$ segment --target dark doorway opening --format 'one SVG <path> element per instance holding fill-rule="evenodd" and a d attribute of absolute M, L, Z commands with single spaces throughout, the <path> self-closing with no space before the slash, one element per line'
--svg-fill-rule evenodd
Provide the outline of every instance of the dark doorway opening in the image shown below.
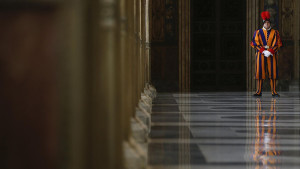
<path fill-rule="evenodd" d="M 179 89 L 179 61 L 178 38 L 179 34 L 178 29 L 178 0 L 151 0 L 150 25 L 151 52 L 151 81 L 153 85 L 154 85 L 158 92 L 177 92 Z"/>
<path fill-rule="evenodd" d="M 246 0 L 191 0 L 191 82 L 191 92 L 206 91 L 246 91 L 246 51 L 245 41 L 246 21 Z"/>

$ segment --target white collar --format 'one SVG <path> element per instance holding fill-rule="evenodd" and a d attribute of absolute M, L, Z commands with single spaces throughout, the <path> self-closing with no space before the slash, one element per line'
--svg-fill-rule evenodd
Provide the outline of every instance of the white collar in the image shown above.
<path fill-rule="evenodd" d="M 264 30 L 267 30 L 267 29 L 263 27 Z M 270 29 L 271 31 L 271 26 L 268 30 L 269 31 Z"/>

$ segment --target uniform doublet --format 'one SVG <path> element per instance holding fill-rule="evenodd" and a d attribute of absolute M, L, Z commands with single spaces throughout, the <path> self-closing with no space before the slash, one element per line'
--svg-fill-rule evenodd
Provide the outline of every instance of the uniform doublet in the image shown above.
<path fill-rule="evenodd" d="M 272 94 L 272 96 L 277 96 L 277 97 L 281 96 L 276 92 L 276 79 L 278 79 L 278 51 L 282 44 L 278 31 L 270 28 L 270 14 L 267 10 L 261 13 L 262 20 L 263 18 L 264 27 L 261 29 L 256 30 L 252 39 L 251 45 L 255 50 L 256 48 L 256 52 L 255 59 L 256 57 L 255 72 L 255 79 L 257 79 L 257 90 L 254 96 L 262 96 L 262 92 L 263 82 L 265 78 L 266 80 L 266 72 L 268 72 Z"/>
<path fill-rule="evenodd" d="M 263 28 L 255 31 L 252 40 L 251 45 L 255 50 L 256 48 L 256 54 L 255 56 L 256 60 L 255 73 L 255 79 L 266 79 L 266 69 L 268 72 L 269 79 L 278 79 L 278 54 L 277 52 L 282 45 L 282 43 L 278 31 L 273 29 L 267 30 Z M 268 56 L 270 57 L 265 57 L 263 53 L 264 50 L 268 50 L 272 55 Z"/>

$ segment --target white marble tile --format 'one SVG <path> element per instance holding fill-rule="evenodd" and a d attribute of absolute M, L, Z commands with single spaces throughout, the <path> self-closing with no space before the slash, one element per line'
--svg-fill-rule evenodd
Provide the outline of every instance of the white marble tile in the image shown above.
<path fill-rule="evenodd" d="M 150 146 L 149 156 L 154 165 L 149 164 L 149 168 L 157 169 L 162 168 L 166 169 L 171 168 L 189 169 L 193 168 L 214 169 L 231 169 L 256 168 L 265 169 L 270 168 L 291 169 L 300 168 L 300 92 L 295 93 L 281 92 L 281 97 L 276 99 L 272 98 L 270 93 L 266 92 L 261 98 L 256 98 L 252 97 L 252 93 L 244 92 L 228 92 L 216 93 L 204 92 L 206 93 L 168 94 L 161 94 L 153 106 L 155 111 L 152 113 L 156 120 L 151 123 L 152 128 L 148 142 Z M 276 152 L 276 156 L 271 154 Z"/>

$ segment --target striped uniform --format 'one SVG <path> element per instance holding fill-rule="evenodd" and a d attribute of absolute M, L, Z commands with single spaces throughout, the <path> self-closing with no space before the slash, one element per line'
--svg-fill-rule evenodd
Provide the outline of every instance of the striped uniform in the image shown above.
<path fill-rule="evenodd" d="M 255 50 L 256 48 L 256 58 L 255 75 L 255 79 L 266 79 L 266 68 L 268 72 L 269 78 L 270 79 L 278 79 L 278 66 L 277 68 L 278 62 L 278 56 L 277 52 L 282 45 L 281 39 L 280 38 L 279 33 L 277 30 L 271 29 L 269 31 L 264 29 L 259 29 L 254 32 L 254 35 L 252 39 L 251 45 Z M 268 58 L 264 57 L 263 53 L 261 53 L 265 50 L 267 50 L 273 54 L 268 57 Z M 267 64 L 267 68 L 266 67 Z"/>

